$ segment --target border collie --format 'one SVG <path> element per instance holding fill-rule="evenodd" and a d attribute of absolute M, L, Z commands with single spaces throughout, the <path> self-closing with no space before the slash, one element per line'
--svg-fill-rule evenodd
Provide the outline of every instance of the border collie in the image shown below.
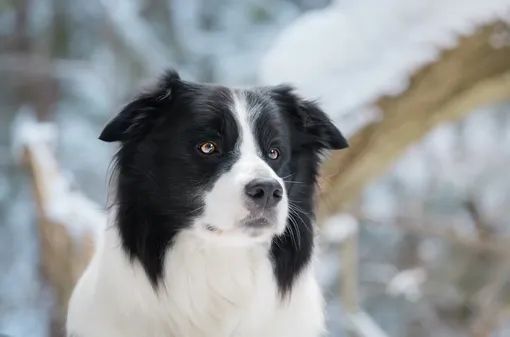
<path fill-rule="evenodd" d="M 323 298 L 313 271 L 314 231 L 313 227 L 314 197 L 319 167 L 323 151 L 349 147 L 347 141 L 317 104 L 299 97 L 290 85 L 237 89 L 182 80 L 175 71 L 169 70 L 156 85 L 137 97 L 106 125 L 99 138 L 106 142 L 120 142 L 113 176 L 115 200 L 111 208 L 109 225 L 98 243 L 95 255 L 73 292 L 68 308 L 67 335 L 74 337 L 317 337 L 325 334 Z"/>

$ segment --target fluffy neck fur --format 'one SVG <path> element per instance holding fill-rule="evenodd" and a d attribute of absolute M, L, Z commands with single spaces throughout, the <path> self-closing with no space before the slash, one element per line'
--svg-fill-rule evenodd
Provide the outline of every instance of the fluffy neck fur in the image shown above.
<path fill-rule="evenodd" d="M 96 262 L 98 267 L 96 293 L 107 305 L 94 314 L 101 315 L 114 321 L 119 320 L 118 313 L 122 312 L 122 319 L 128 322 L 140 322 L 129 327 L 126 336 L 134 335 L 132 329 L 140 329 L 138 336 L 147 335 L 148 331 L 155 332 L 154 336 L 164 336 L 166 331 L 172 331 L 175 336 L 214 336 L 228 336 L 235 332 L 235 336 L 246 336 L 252 331 L 260 331 L 261 326 L 267 325 L 272 321 L 274 313 L 289 303 L 278 299 L 278 291 L 273 275 L 273 268 L 268 256 L 268 248 L 261 245 L 249 247 L 227 247 L 203 240 L 189 233 L 179 233 L 166 257 L 163 269 L 163 276 L 157 290 L 153 289 L 152 285 L 145 275 L 145 270 L 137 260 L 130 261 L 121 247 L 118 232 L 115 227 L 110 227 L 107 232 Z"/>

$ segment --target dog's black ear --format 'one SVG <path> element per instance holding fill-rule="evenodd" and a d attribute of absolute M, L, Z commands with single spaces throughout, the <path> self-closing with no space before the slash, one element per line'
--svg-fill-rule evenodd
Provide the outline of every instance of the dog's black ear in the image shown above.
<path fill-rule="evenodd" d="M 323 110 L 319 106 L 316 102 L 303 99 L 294 93 L 294 87 L 287 85 L 280 85 L 272 89 L 273 96 L 285 112 L 289 114 L 295 125 L 304 132 L 318 149 L 338 150 L 348 148 L 349 145 L 346 139 Z"/>
<path fill-rule="evenodd" d="M 168 70 L 160 79 L 154 88 L 142 94 L 136 99 L 128 104 L 112 119 L 107 123 L 100 135 L 99 139 L 106 142 L 124 141 L 138 136 L 144 134 L 151 129 L 155 122 L 163 111 L 162 107 L 166 105 L 172 97 L 177 86 L 180 82 L 180 78 L 177 72 L 173 70 Z"/>

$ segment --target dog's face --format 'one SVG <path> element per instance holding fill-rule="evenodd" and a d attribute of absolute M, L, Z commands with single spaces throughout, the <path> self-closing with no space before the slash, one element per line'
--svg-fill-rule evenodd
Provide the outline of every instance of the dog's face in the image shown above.
<path fill-rule="evenodd" d="M 347 148 L 346 140 L 320 109 L 314 104 L 297 97 L 289 86 L 267 87 L 248 90 L 193 83 L 182 81 L 175 72 L 169 72 L 154 89 L 144 94 L 126 106 L 105 128 L 99 138 L 105 141 L 121 141 L 121 146 L 117 158 L 118 181 L 117 197 L 120 208 L 118 218 L 121 234 L 128 247 L 153 244 L 166 247 L 172 239 L 176 232 L 189 230 L 204 238 L 224 244 L 250 244 L 270 241 L 273 237 L 283 234 L 287 227 L 288 219 L 310 217 L 313 191 L 317 171 L 318 155 L 321 150 Z"/>
<path fill-rule="evenodd" d="M 215 87 L 204 87 L 192 101 L 197 105 L 190 107 L 190 115 L 194 116 L 193 121 L 194 127 L 190 133 L 197 135 L 190 140 L 197 152 L 196 160 L 188 165 L 210 169 L 207 179 L 202 181 L 195 192 L 202 209 L 193 220 L 192 228 L 200 236 L 230 244 L 243 244 L 252 242 L 269 241 L 272 237 L 283 233 L 288 215 L 288 198 L 285 188 L 283 172 L 289 159 L 290 145 L 289 133 L 281 116 L 276 113 L 277 107 L 259 93 Z M 193 178 L 200 180 L 201 174 Z M 210 133 L 199 132 L 208 129 Z"/>

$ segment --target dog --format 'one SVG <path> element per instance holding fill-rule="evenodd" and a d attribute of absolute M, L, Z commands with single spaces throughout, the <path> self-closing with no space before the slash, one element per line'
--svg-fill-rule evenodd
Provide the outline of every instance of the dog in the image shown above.
<path fill-rule="evenodd" d="M 281 85 L 240 89 L 183 80 L 175 70 L 167 70 L 157 83 L 124 107 L 104 128 L 99 138 L 105 142 L 118 142 L 120 146 L 114 160 L 112 183 L 114 199 L 109 212 L 109 223 L 97 245 L 95 255 L 74 289 L 69 303 L 66 329 L 68 337 L 320 337 L 325 333 L 324 301 L 314 273 L 314 198 L 319 168 L 326 151 L 348 148 L 348 142 L 316 102 L 300 97 L 291 85 Z"/>

